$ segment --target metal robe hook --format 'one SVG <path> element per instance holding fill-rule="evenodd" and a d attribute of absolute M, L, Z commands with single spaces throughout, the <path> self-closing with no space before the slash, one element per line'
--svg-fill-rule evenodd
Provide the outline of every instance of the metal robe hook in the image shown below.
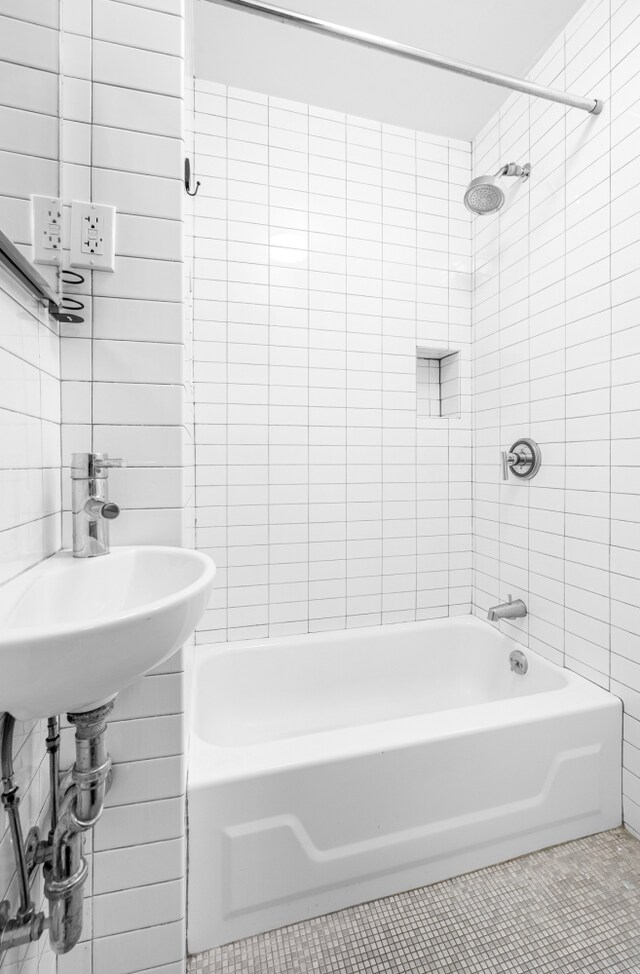
<path fill-rule="evenodd" d="M 184 179 L 185 189 L 188 195 L 194 197 L 197 195 L 199 188 L 201 184 L 199 180 L 196 183 L 195 190 L 191 192 L 191 166 L 190 159 L 186 156 L 184 167 Z"/>

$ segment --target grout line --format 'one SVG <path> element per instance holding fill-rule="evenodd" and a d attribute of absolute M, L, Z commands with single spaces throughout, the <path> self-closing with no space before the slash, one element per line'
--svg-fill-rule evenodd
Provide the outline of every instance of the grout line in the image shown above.
<path fill-rule="evenodd" d="M 612 634 L 612 609 L 613 597 L 611 572 L 612 520 L 613 469 L 612 458 L 612 418 L 613 396 L 613 342 L 612 317 L 613 313 L 612 276 L 613 265 L 611 244 L 612 232 L 612 143 L 611 121 L 609 115 L 607 119 L 609 167 L 609 199 L 608 216 L 609 254 L 608 264 L 609 290 L 609 347 L 608 351 L 609 367 L 609 454 L 608 458 L 609 466 L 608 536 L 609 547 L 607 560 L 608 578 L 608 608 L 609 612 L 608 625 L 609 634 L 607 688 L 610 689 L 612 676 L 613 641 Z M 612 0 L 609 0 L 608 35 L 609 65 L 609 77 L 611 86 L 612 16 Z M 624 744 L 625 733 L 623 729 L 622 739 Z M 608 98 L 611 99 L 611 91 Z"/>

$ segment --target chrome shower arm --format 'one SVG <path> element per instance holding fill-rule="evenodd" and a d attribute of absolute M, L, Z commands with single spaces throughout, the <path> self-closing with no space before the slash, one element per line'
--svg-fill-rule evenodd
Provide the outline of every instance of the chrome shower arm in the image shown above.
<path fill-rule="evenodd" d="M 519 177 L 526 180 L 530 175 L 531 167 L 529 163 L 528 163 L 523 166 L 514 163 L 510 163 L 503 166 L 496 174 L 496 178 L 505 176 L 514 177 Z"/>

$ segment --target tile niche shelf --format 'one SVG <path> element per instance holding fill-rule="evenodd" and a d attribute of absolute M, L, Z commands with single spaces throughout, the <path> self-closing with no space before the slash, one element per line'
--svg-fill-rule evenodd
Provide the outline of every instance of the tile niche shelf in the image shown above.
<path fill-rule="evenodd" d="M 460 381 L 460 350 L 418 347 L 416 354 L 416 374 L 417 412 L 418 420 L 437 417 L 448 418 L 456 418 L 460 416 L 461 410 Z"/>

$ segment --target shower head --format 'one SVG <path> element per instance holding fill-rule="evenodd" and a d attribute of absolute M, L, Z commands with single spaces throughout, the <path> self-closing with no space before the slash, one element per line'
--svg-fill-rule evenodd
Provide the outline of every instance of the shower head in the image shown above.
<path fill-rule="evenodd" d="M 503 206 L 505 197 L 502 189 L 498 183 L 498 177 L 486 176 L 481 176 L 472 180 L 467 189 L 464 196 L 464 204 L 470 212 L 480 215 L 484 215 L 498 211 Z"/>
<path fill-rule="evenodd" d="M 505 203 L 505 193 L 500 183 L 503 176 L 517 177 L 523 182 L 529 178 L 531 167 L 528 163 L 524 166 L 511 163 L 502 167 L 495 176 L 483 176 L 477 177 L 471 181 L 465 192 L 464 201 L 466 208 L 471 212 L 478 215 L 485 215 L 499 211 Z"/>

